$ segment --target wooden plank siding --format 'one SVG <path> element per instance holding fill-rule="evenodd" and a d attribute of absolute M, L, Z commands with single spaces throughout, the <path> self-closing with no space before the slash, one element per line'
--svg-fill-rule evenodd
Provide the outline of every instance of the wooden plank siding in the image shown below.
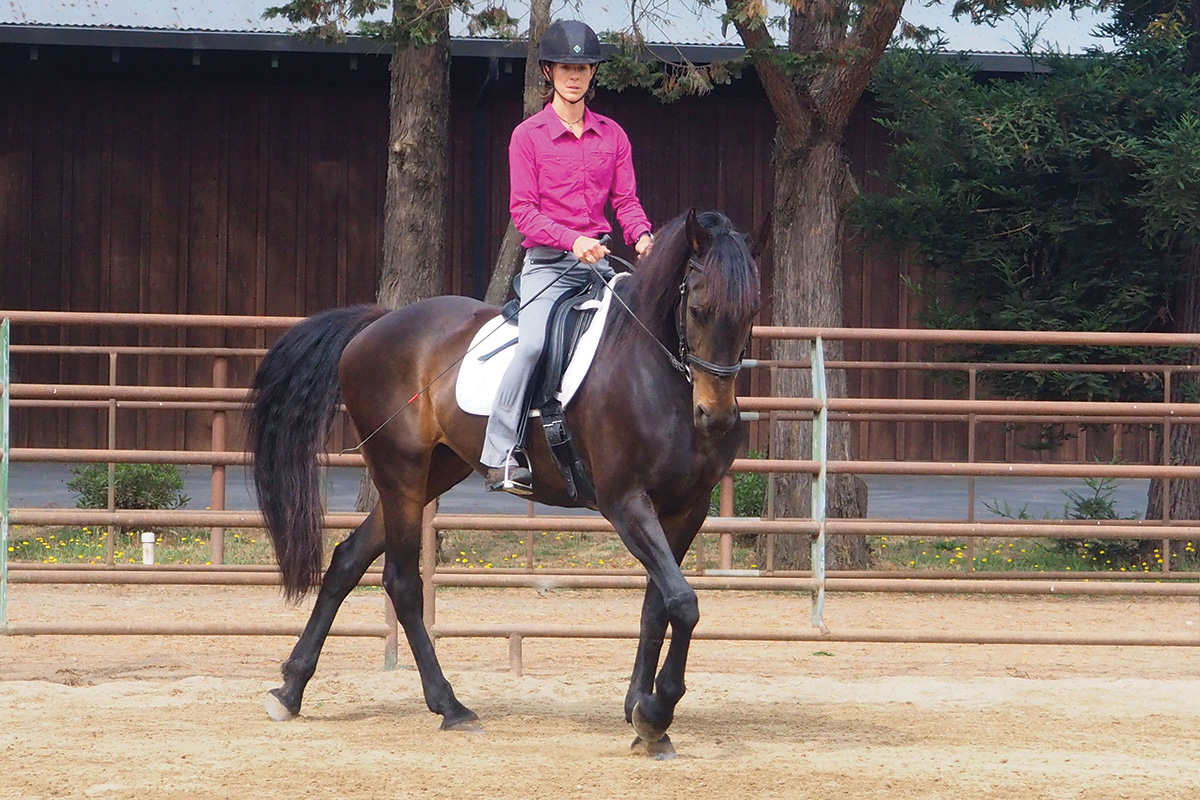
<path fill-rule="evenodd" d="M 379 270 L 388 120 L 386 74 L 354 83 L 314 69 L 315 80 L 279 80 L 263 65 L 255 78 L 194 79 L 179 65 L 158 75 L 108 79 L 81 68 L 70 74 L 10 76 L 0 101 L 0 309 L 308 315 L 328 308 L 373 301 Z M 760 90 L 748 79 L 713 96 L 663 106 L 639 93 L 601 93 L 593 108 L 620 121 L 633 141 L 640 196 L 651 219 L 658 224 L 690 207 L 722 209 L 747 233 L 764 220 L 772 204 L 773 115 Z M 507 62 L 489 79 L 485 59 L 456 60 L 452 91 L 446 292 L 482 296 L 501 236 L 507 224 L 507 139 L 520 117 L 520 62 Z M 845 321 L 851 326 L 902 327 L 914 325 L 915 309 L 900 276 L 913 268 L 903 260 L 846 243 Z M 860 422 L 853 425 L 860 457 L 874 459 L 964 459 L 968 441 L 965 424 Z M 263 333 L 20 327 L 19 343 L 268 346 L 274 337 Z M 103 447 L 108 436 L 105 410 L 12 411 L 13 446 Z M 210 412 L 121 411 L 116 446 L 207 449 Z M 149 356 L 120 359 L 116 378 L 123 384 L 210 386 L 213 360 Z M 106 356 L 14 356 L 14 375 L 21 382 L 107 383 L 110 375 Z M 879 189 L 888 143 L 867 102 L 858 108 L 846 138 L 854 176 L 867 188 Z M 851 391 L 874 397 L 951 396 L 952 388 L 920 372 L 872 371 L 850 373 Z M 1029 460 L 1001 424 L 981 427 L 977 458 Z M 930 354 L 918 346 L 871 343 L 847 347 L 850 356 L 878 360 L 917 360 Z M 1088 457 L 1111 456 L 1114 435 L 1100 431 L 1087 437 Z M 761 369 L 740 378 L 743 393 L 767 394 L 770 377 Z M 769 252 L 763 259 L 764 322 L 771 320 L 772 268 Z M 247 359 L 230 364 L 229 385 L 246 386 L 255 366 Z M 231 445 L 237 446 L 240 421 L 230 420 Z M 755 341 L 750 356 L 765 357 L 768 347 Z M 764 447 L 765 433 L 756 430 L 753 446 Z M 629 258 L 632 250 L 620 242 L 615 252 Z M 346 429 L 334 446 L 354 438 Z"/>

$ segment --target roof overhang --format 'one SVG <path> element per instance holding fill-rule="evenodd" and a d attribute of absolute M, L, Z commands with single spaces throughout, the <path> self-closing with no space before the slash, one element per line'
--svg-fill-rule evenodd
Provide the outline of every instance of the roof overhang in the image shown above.
<path fill-rule="evenodd" d="M 57 46 L 130 48 L 151 48 L 196 51 L 289 52 L 378 54 L 390 52 L 390 45 L 377 39 L 360 36 L 348 36 L 342 43 L 311 42 L 298 35 L 278 32 L 202 31 L 119 27 L 0 24 L 0 43 Z M 745 52 L 743 46 L 681 43 L 677 44 L 653 44 L 648 47 L 655 55 L 667 61 L 705 63 L 736 58 Z M 520 40 L 456 37 L 451 40 L 452 56 L 464 57 L 525 59 L 525 44 Z M 998 73 L 1024 73 L 1036 68 L 1028 56 L 1012 53 L 968 53 L 968 59 L 980 71 Z"/>

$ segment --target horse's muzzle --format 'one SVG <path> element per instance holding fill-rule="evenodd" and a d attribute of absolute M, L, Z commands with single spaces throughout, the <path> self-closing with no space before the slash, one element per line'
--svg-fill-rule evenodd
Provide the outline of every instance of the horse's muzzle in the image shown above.
<path fill-rule="evenodd" d="M 697 429 L 705 435 L 714 436 L 720 436 L 732 429 L 738 419 L 738 411 L 736 405 L 726 409 L 716 410 L 711 410 L 702 404 L 696 404 L 694 408 L 694 422 Z"/>

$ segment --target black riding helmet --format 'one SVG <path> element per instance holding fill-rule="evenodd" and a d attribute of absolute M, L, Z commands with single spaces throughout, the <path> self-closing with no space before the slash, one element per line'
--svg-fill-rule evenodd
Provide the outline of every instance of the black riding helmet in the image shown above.
<path fill-rule="evenodd" d="M 562 20 L 552 23 L 544 32 L 539 45 L 539 61 L 566 64 L 596 64 L 603 60 L 598 37 L 591 27 L 582 22 L 573 20 Z"/>

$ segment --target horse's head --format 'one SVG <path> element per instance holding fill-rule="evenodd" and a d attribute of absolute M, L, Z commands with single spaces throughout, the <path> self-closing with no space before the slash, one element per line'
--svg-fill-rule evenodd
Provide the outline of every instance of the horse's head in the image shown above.
<path fill-rule="evenodd" d="M 685 228 L 688 251 L 676 317 L 681 359 L 689 370 L 692 384 L 694 422 L 701 431 L 714 435 L 725 434 L 737 421 L 735 382 L 748 341 L 753 320 L 760 308 L 759 274 L 752 255 L 742 235 L 734 230 L 726 217 L 716 212 L 697 214 L 693 210 L 687 214 Z"/>

